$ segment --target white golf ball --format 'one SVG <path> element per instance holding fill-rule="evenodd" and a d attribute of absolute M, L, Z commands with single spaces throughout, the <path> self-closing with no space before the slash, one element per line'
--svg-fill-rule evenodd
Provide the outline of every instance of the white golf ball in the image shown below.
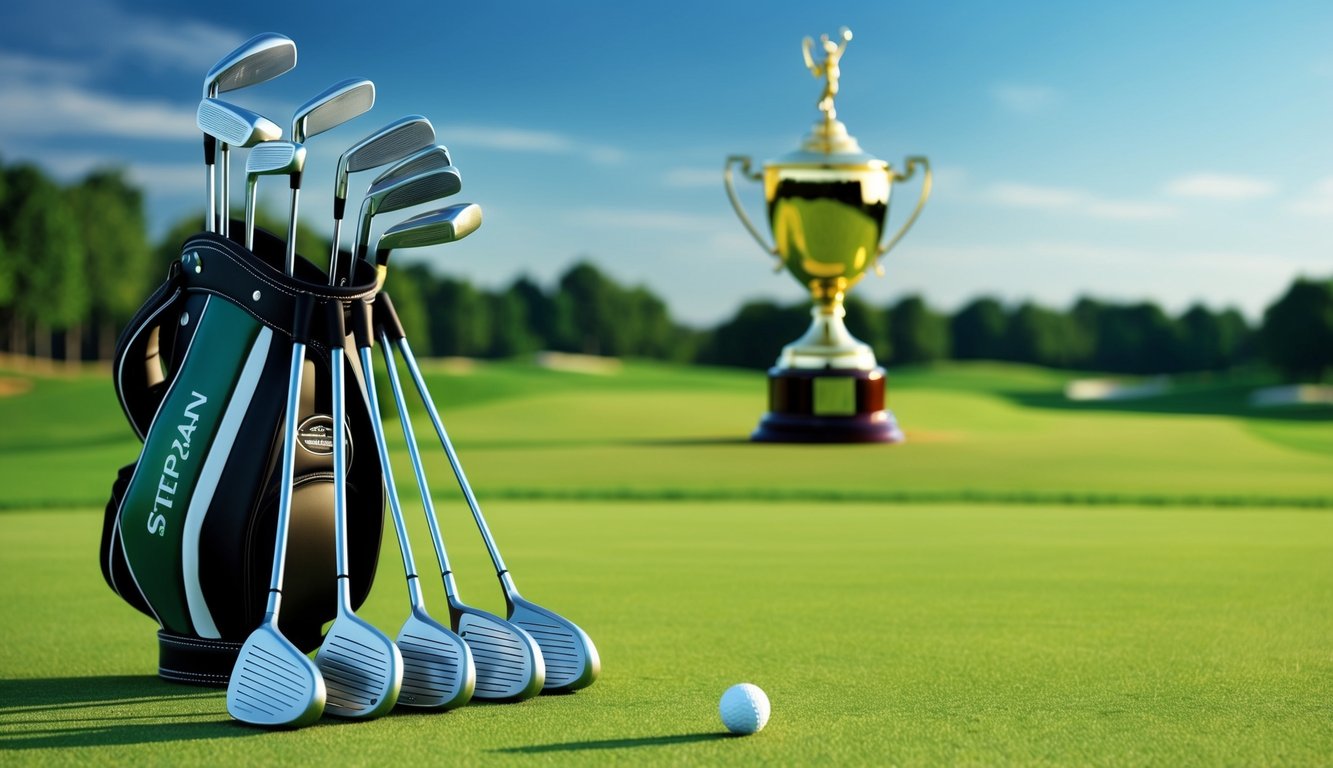
<path fill-rule="evenodd" d="M 720 699 L 719 710 L 722 721 L 729 731 L 738 734 L 752 734 L 762 729 L 768 721 L 770 713 L 770 703 L 763 690 L 751 683 L 741 683 L 732 686 L 725 691 Z"/>

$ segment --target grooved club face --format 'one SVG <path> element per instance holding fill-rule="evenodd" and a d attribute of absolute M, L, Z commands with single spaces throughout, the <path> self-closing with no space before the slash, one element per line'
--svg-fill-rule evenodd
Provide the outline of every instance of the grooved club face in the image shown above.
<path fill-rule="evenodd" d="M 571 691 L 590 686 L 600 673 L 600 657 L 590 637 L 572 622 L 515 594 L 509 594 L 511 608 L 508 621 L 529 633 L 539 645 L 546 668 L 546 675 L 543 691 Z"/>
<path fill-rule="evenodd" d="M 398 697 L 403 678 L 403 661 L 398 650 L 390 639 L 373 626 L 351 613 L 340 610 L 314 660 L 323 676 L 327 690 L 326 710 L 331 714 L 356 718 L 375 717 L 391 711 Z"/>
<path fill-rule="evenodd" d="M 254 147 L 247 158 L 246 175 L 273 175 L 299 173 L 303 170 L 306 153 L 305 146 L 287 141 L 272 141 L 259 144 Z"/>
<path fill-rule="evenodd" d="M 352 78 L 337 83 L 298 108 L 292 120 L 291 133 L 292 140 L 298 143 L 338 126 L 367 111 L 374 105 L 375 93 L 374 84 L 370 80 Z"/>
<path fill-rule="evenodd" d="M 345 200 L 348 193 L 348 174 L 367 170 L 396 162 L 416 153 L 423 147 L 431 148 L 435 140 L 435 132 L 429 120 L 419 115 L 410 115 L 393 122 L 361 140 L 345 151 L 340 157 L 336 175 L 335 197 Z"/>
<path fill-rule="evenodd" d="M 471 650 L 460 637 L 430 617 L 422 610 L 415 608 L 398 635 L 396 643 L 402 655 L 404 667 L 402 686 L 399 694 L 398 703 L 406 706 L 447 709 L 461 706 L 472 698 L 476 681 L 476 674 Z"/>
<path fill-rule="evenodd" d="M 392 249 L 430 246 L 454 242 L 462 239 L 478 229 L 482 221 L 482 208 L 474 203 L 466 203 L 424 213 L 406 220 L 390 228 L 380 237 L 377 247 L 377 262 L 381 264 L 387 262 L 388 254 Z"/>
<path fill-rule="evenodd" d="M 242 648 L 231 673 L 226 697 L 228 713 L 235 719 L 254 725 L 299 727 L 317 721 L 325 708 L 326 692 L 324 681 L 314 663 L 280 633 L 272 623 L 266 623 L 252 633 Z"/>
<path fill-rule="evenodd" d="M 282 135 L 282 130 L 277 124 L 257 113 L 213 98 L 204 98 L 199 104 L 196 117 L 198 129 L 223 143 L 235 147 L 251 147 L 257 143 L 280 140 Z"/>
<path fill-rule="evenodd" d="M 396 164 L 385 171 L 373 181 L 372 185 L 417 175 L 428 171 L 451 166 L 451 158 L 447 148 L 442 145 L 434 145 L 420 150 L 404 158 Z"/>
<path fill-rule="evenodd" d="M 545 679 L 545 665 L 539 646 L 527 632 L 489 613 L 451 601 L 451 613 L 455 615 L 456 631 L 471 649 L 476 672 L 475 699 L 511 701 L 522 700 L 536 696 L 542 689 Z"/>
<path fill-rule="evenodd" d="M 296 46 L 290 38 L 276 33 L 262 33 L 250 39 L 218 61 L 205 77 L 202 96 L 207 97 L 265 82 L 293 69 L 297 60 Z"/>

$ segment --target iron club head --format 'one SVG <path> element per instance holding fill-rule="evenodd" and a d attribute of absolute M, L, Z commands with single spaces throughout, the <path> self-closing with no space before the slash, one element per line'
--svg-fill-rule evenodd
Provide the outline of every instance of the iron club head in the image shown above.
<path fill-rule="evenodd" d="M 251 38 L 222 58 L 211 68 L 204 78 L 202 95 L 206 97 L 215 96 L 220 93 L 247 87 L 268 81 L 289 71 L 295 67 L 297 58 L 296 44 L 288 37 L 275 33 L 261 33 Z"/>
<path fill-rule="evenodd" d="M 325 707 L 327 693 L 323 678 L 313 662 L 277 630 L 276 619 L 269 618 L 248 637 L 239 654 L 230 677 L 226 699 L 228 712 L 235 719 L 254 725 L 300 727 L 318 720 Z"/>
<path fill-rule="evenodd" d="M 509 604 L 509 621 L 529 633 L 538 644 L 546 665 L 546 675 L 543 690 L 550 692 L 572 691 L 592 685 L 600 673 L 600 660 L 597 650 L 590 637 L 574 623 L 521 597 L 512 588 L 506 589 L 506 598 Z"/>
<path fill-rule="evenodd" d="M 267 118 L 254 112 L 214 98 L 203 98 L 198 106 L 196 118 L 198 129 L 227 145 L 238 147 L 251 147 L 258 143 L 279 140 L 282 134 L 282 128 Z"/>
<path fill-rule="evenodd" d="M 476 683 L 476 672 L 473 656 L 469 647 L 461 637 L 433 619 L 417 606 L 415 606 L 399 632 L 396 642 L 402 655 L 404 667 L 403 680 L 398 702 L 408 706 L 447 709 L 458 707 L 468 702 L 473 696 Z"/>
<path fill-rule="evenodd" d="M 373 181 L 372 185 L 392 180 L 411 176 L 452 165 L 451 159 L 448 149 L 443 145 L 433 145 L 419 150 L 404 158 L 383 172 Z"/>
<path fill-rule="evenodd" d="M 419 115 L 409 115 L 393 122 L 365 137 L 344 151 L 339 159 L 335 177 L 335 218 L 343 217 L 338 201 L 345 203 L 348 192 L 348 178 L 350 174 L 383 166 L 420 153 L 422 149 L 431 150 L 435 140 L 435 132 L 429 120 Z"/>
<path fill-rule="evenodd" d="M 403 679 L 403 663 L 400 653 L 389 638 L 372 625 L 340 606 L 339 612 L 316 655 L 315 662 L 323 676 L 327 687 L 326 710 L 331 714 L 346 717 L 375 717 L 388 712 L 396 702 Z"/>
<path fill-rule="evenodd" d="M 291 138 L 298 143 L 338 126 L 368 111 L 374 105 L 375 91 L 373 83 L 369 80 L 353 78 L 336 83 L 298 108 L 292 119 Z"/>
<path fill-rule="evenodd" d="M 355 259 L 365 259 L 368 248 L 371 220 L 374 216 L 426 203 L 456 194 L 462 187 L 461 176 L 454 166 L 446 166 L 410 176 L 395 178 L 372 184 L 363 201 L 357 233 Z"/>

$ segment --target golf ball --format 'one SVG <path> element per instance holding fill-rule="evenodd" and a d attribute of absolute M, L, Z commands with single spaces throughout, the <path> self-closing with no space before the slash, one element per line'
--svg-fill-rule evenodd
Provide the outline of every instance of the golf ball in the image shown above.
<path fill-rule="evenodd" d="M 762 729 L 768 721 L 770 713 L 770 703 L 763 690 L 751 683 L 741 683 L 732 686 L 725 691 L 720 699 L 719 710 L 722 721 L 728 730 L 737 734 L 752 734 Z"/>

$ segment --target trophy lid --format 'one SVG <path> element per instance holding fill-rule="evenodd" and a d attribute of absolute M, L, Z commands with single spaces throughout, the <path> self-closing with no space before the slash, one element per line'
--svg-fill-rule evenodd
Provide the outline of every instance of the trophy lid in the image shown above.
<path fill-rule="evenodd" d="M 842 122 L 835 119 L 817 123 L 808 135 L 803 138 L 800 148 L 787 153 L 765 163 L 765 167 L 847 167 L 886 168 L 886 162 L 864 151 L 854 137 L 850 135 Z"/>

